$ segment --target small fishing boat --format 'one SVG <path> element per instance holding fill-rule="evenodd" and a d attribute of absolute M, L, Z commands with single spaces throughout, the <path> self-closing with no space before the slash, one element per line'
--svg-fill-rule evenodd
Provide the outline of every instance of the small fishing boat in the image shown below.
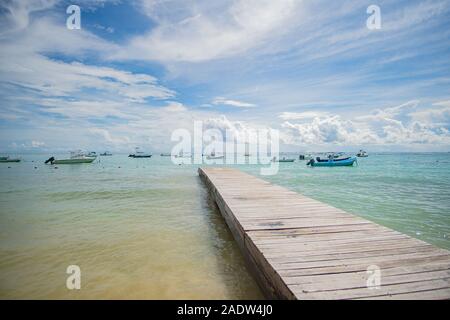
<path fill-rule="evenodd" d="M 105 152 L 100 154 L 100 156 L 112 156 L 112 153 L 111 153 L 107 151 L 105 151 Z"/>
<path fill-rule="evenodd" d="M 284 157 L 280 159 L 278 159 L 275 157 L 273 157 L 272 160 L 272 162 L 294 162 L 295 160 L 296 159 L 288 158 Z"/>
<path fill-rule="evenodd" d="M 366 151 L 362 150 L 361 150 L 355 155 L 358 157 L 368 157 L 368 153 Z"/>
<path fill-rule="evenodd" d="M 52 157 L 45 161 L 45 164 L 73 164 L 88 163 L 92 163 L 96 158 L 96 156 L 91 156 L 87 155 L 80 151 L 74 151 L 76 152 L 71 152 L 70 158 L 64 159 L 56 159 L 56 158 L 52 156 Z"/>
<path fill-rule="evenodd" d="M 346 166 L 353 166 L 354 163 L 357 162 L 357 158 L 355 157 L 340 158 L 336 158 L 332 157 L 327 159 L 322 159 L 318 157 L 316 159 L 312 159 L 308 161 L 307 165 L 309 165 L 312 167 L 325 167 Z"/>
<path fill-rule="evenodd" d="M 0 158 L 0 163 L 8 163 L 19 162 L 22 160 L 18 158 L 12 158 L 8 156 L 3 156 L 1 157 Z"/>
<path fill-rule="evenodd" d="M 136 158 L 151 158 L 152 156 L 152 154 L 143 152 L 141 151 L 139 151 L 139 147 L 136 147 L 135 150 L 136 150 L 134 154 L 131 154 L 127 157 Z"/>

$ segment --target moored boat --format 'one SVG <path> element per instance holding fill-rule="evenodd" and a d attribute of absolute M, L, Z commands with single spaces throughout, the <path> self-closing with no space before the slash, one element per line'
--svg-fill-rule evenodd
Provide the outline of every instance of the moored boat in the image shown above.
<path fill-rule="evenodd" d="M 224 155 L 216 155 L 214 151 L 212 152 L 211 153 L 211 154 L 206 157 L 208 160 L 219 159 L 223 159 L 224 157 Z"/>
<path fill-rule="evenodd" d="M 139 147 L 138 146 L 135 150 L 137 151 L 133 154 L 131 154 L 127 157 L 136 158 L 151 158 L 152 156 L 152 154 L 143 152 L 141 151 L 139 151 Z"/>
<path fill-rule="evenodd" d="M 366 151 L 362 150 L 361 150 L 355 155 L 358 157 L 368 157 L 368 153 Z"/>
<path fill-rule="evenodd" d="M 326 167 L 345 166 L 353 166 L 353 164 L 357 161 L 356 157 L 339 158 L 335 158 L 321 159 L 318 156 L 316 159 L 312 159 L 308 161 L 307 165 L 309 165 L 312 167 Z"/>
<path fill-rule="evenodd" d="M 111 153 L 107 151 L 105 151 L 105 152 L 100 154 L 100 156 L 112 156 L 112 153 Z"/>
<path fill-rule="evenodd" d="M 75 164 L 88 163 L 92 163 L 96 158 L 96 156 L 91 156 L 87 155 L 80 151 L 75 151 L 77 152 L 71 152 L 70 158 L 64 159 L 56 159 L 56 158 L 52 156 L 52 157 L 45 161 L 45 164 Z"/>
<path fill-rule="evenodd" d="M 0 163 L 8 163 L 19 162 L 22 160 L 19 158 L 12 158 L 8 156 L 3 156 L 1 157 L 0 158 Z"/>
<path fill-rule="evenodd" d="M 288 158 L 284 157 L 280 159 L 278 159 L 275 157 L 273 157 L 272 160 L 272 162 L 294 162 L 295 160 L 296 159 Z"/>

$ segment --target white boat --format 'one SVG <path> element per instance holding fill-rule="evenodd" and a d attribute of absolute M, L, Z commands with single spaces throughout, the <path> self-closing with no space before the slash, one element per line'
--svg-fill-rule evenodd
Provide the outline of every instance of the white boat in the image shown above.
<path fill-rule="evenodd" d="M 96 156 L 91 156 L 87 155 L 80 151 L 75 151 L 70 153 L 70 158 L 64 159 L 57 159 L 53 157 L 49 158 L 45 163 L 56 164 L 71 164 L 88 163 L 92 163 L 96 158 Z"/>
<path fill-rule="evenodd" d="M 8 156 L 1 156 L 0 159 L 0 163 L 5 163 L 20 162 L 21 160 L 22 159 L 16 158 L 12 158 Z"/>
<path fill-rule="evenodd" d="M 223 159 L 224 157 L 224 155 L 216 155 L 214 151 L 212 152 L 211 153 L 211 154 L 207 156 L 208 161 L 209 160 L 216 159 Z"/>
<path fill-rule="evenodd" d="M 178 155 L 175 155 L 175 158 L 190 158 L 192 157 L 188 155 L 184 155 L 184 152 L 181 150 Z"/>
<path fill-rule="evenodd" d="M 358 157 L 368 157 L 368 153 L 366 151 L 362 150 L 361 150 L 355 155 Z"/>
<path fill-rule="evenodd" d="M 288 158 L 284 157 L 280 159 L 277 159 L 277 157 L 273 157 L 272 160 L 272 162 L 293 162 L 296 160 L 292 158 Z"/>

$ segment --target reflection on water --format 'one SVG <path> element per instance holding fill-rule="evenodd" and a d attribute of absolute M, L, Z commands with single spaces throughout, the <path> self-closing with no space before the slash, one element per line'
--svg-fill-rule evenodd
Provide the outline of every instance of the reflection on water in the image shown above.
<path fill-rule="evenodd" d="M 193 167 L 175 167 L 170 164 L 170 159 L 127 159 L 121 156 L 113 156 L 91 165 L 67 166 L 60 165 L 57 169 L 41 164 L 42 159 L 34 157 L 35 163 L 25 162 L 10 167 L 0 167 L 2 180 L 0 204 L 1 211 L 0 298 L 35 298 L 80 299 L 84 298 L 121 299 L 247 299 L 263 298 L 260 291 L 246 269 L 241 255 L 225 223 L 210 200 Z M 81 267 L 81 290 L 66 290 L 66 267 L 73 264 Z"/>

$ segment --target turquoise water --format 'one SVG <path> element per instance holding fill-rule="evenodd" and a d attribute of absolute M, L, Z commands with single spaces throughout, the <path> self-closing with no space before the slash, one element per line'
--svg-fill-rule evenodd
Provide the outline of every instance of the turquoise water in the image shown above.
<path fill-rule="evenodd" d="M 0 163 L 0 298 L 112 298 L 163 299 L 174 298 L 205 299 L 262 298 L 261 293 L 247 271 L 236 244 L 198 177 L 196 165 L 173 165 L 169 158 L 155 156 L 150 159 L 130 159 L 123 155 L 99 158 L 100 162 L 91 164 L 50 166 L 42 164 L 47 155 L 24 155 L 21 163 Z M 279 174 L 262 178 L 450 250 L 450 153 L 434 153 L 429 154 L 371 154 L 369 158 L 359 159 L 359 166 L 346 168 L 308 168 L 303 161 L 280 163 Z M 74 264 L 80 266 L 82 289 L 70 291 L 66 287 L 66 267 Z M 258 176 L 260 167 L 256 165 L 235 166 Z"/>
<path fill-rule="evenodd" d="M 263 177 L 265 179 L 334 206 L 444 248 L 450 249 L 450 153 L 403 153 L 385 154 L 372 154 L 367 158 L 358 158 L 358 165 L 353 167 L 330 168 L 324 167 L 318 168 L 305 167 L 304 162 L 280 163 L 280 169 L 278 175 Z M 259 174 L 257 168 L 241 168 L 253 174 Z"/>

